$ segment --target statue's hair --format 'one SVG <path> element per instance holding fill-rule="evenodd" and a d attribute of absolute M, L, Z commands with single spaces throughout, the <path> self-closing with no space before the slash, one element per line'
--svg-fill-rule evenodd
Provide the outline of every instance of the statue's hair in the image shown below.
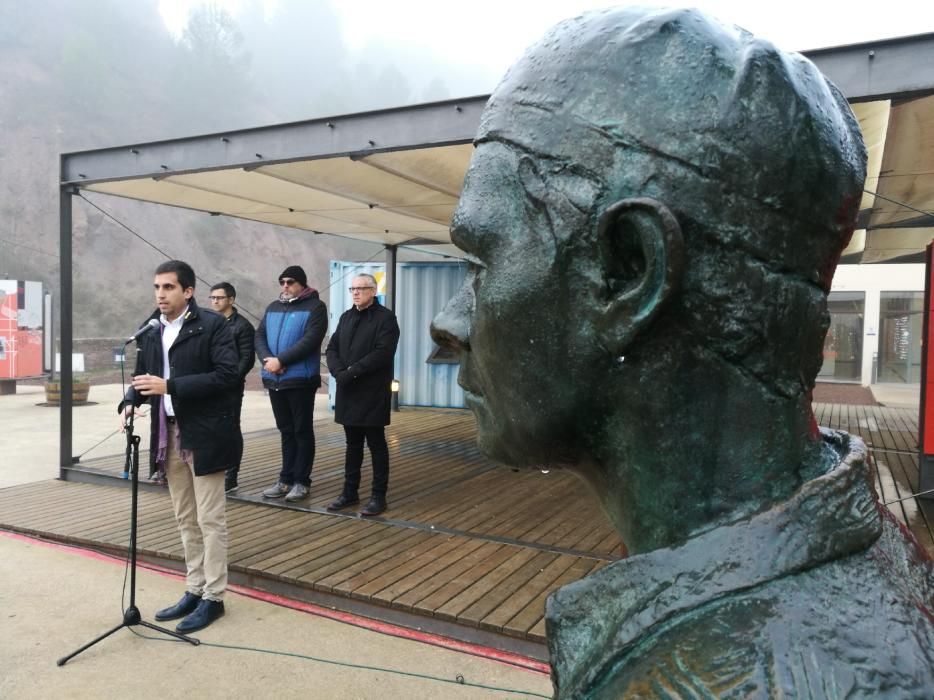
<path fill-rule="evenodd" d="M 557 254 L 593 244 L 598 214 L 623 197 L 650 196 L 664 202 L 676 216 L 684 234 L 687 266 L 680 299 L 660 322 L 675 325 L 695 341 L 753 375 L 781 394 L 794 395 L 811 386 L 821 363 L 821 349 L 828 322 L 826 299 L 835 266 L 853 231 L 865 173 L 865 149 L 856 120 L 842 95 L 806 58 L 784 52 L 738 28 L 724 26 L 694 10 L 655 10 L 620 8 L 585 14 L 557 25 L 513 66 L 494 92 L 482 118 L 477 143 L 501 142 L 521 151 L 533 175 L 547 181 L 548 205 L 566 203 L 567 218 L 579 221 L 562 229 L 562 216 L 554 216 Z M 575 212 L 585 213 L 589 219 L 582 226 Z"/>

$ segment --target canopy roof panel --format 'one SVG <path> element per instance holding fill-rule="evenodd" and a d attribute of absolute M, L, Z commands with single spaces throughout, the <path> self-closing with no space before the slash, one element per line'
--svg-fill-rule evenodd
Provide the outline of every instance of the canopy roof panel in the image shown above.
<path fill-rule="evenodd" d="M 916 221 L 920 213 L 895 203 L 900 202 L 909 204 L 914 208 L 929 211 L 934 210 L 934 96 L 899 103 L 892 106 L 888 124 L 887 144 L 881 166 L 877 192 L 889 200 L 875 203 L 869 227 L 879 227 Z"/>
<path fill-rule="evenodd" d="M 487 96 L 469 98 L 216 134 L 62 155 L 61 184 L 113 195 L 379 243 L 460 255 L 450 243 L 449 227 L 472 151 L 472 143 Z M 860 228 L 844 255 L 847 262 L 876 262 L 917 256 L 931 238 L 934 206 L 934 34 L 804 52 L 839 86 L 850 101 L 859 120 L 869 152 L 866 191 L 861 203 Z"/>
<path fill-rule="evenodd" d="M 461 255 L 451 243 L 448 229 L 473 149 L 472 141 L 486 97 L 481 97 L 198 137 L 63 155 L 62 178 L 85 190 L 389 245 L 400 245 L 450 255 Z"/>

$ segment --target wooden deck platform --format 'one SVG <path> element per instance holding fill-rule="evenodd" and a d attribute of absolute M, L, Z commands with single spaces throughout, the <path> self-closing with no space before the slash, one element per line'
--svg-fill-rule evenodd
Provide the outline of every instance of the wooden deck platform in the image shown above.
<path fill-rule="evenodd" d="M 327 415 L 316 421 L 317 451 L 310 498 L 299 505 L 261 499 L 260 491 L 276 480 L 279 460 L 279 433 L 270 431 L 248 435 L 239 489 L 228 501 L 231 580 L 257 588 L 544 659 L 544 600 L 551 591 L 584 576 L 618 557 L 621 543 L 582 484 L 569 473 L 514 472 L 491 464 L 476 451 L 472 416 L 464 411 L 406 409 L 396 414 L 387 433 L 391 454 L 390 508 L 381 518 L 361 519 L 354 512 L 331 514 L 324 508 L 341 490 L 344 434 Z M 128 540 L 129 488 L 121 476 L 122 454 L 90 461 L 68 471 L 68 480 L 37 483 L 0 490 L 0 527 L 108 551 L 122 551 Z M 883 498 L 932 555 L 934 510 L 927 502 L 899 499 L 917 490 L 917 417 L 902 409 L 822 404 L 815 405 L 819 423 L 862 435 L 873 448 L 878 469 L 876 481 Z M 166 490 L 147 483 L 139 495 L 139 545 L 142 558 L 180 568 L 183 557 Z M 362 495 L 370 488 L 365 465 Z"/>

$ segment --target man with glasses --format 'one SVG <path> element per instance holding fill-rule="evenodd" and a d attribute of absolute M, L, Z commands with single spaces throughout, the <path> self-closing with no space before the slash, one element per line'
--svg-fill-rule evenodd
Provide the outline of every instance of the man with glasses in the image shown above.
<path fill-rule="evenodd" d="M 376 300 L 377 282 L 371 274 L 361 274 L 354 277 L 351 288 L 353 306 L 342 315 L 326 350 L 328 369 L 337 382 L 335 421 L 344 426 L 346 442 L 344 483 L 342 493 L 327 508 L 331 511 L 338 511 L 358 503 L 364 440 L 369 447 L 373 468 L 373 480 L 370 500 L 359 514 L 366 516 L 377 516 L 386 510 L 389 469 L 389 458 L 384 427 L 390 423 L 391 385 L 393 374 L 393 361 L 400 333 L 395 314 Z"/>
<path fill-rule="evenodd" d="M 237 425 L 237 456 L 235 462 L 227 469 L 225 480 L 225 491 L 229 493 L 238 487 L 238 475 L 243 452 L 243 440 L 240 422 L 246 377 L 255 364 L 254 345 L 255 329 L 249 321 L 240 315 L 234 304 L 236 297 L 235 287 L 228 282 L 221 282 L 211 288 L 209 299 L 213 310 L 225 317 L 234 338 L 238 356 L 238 371 L 240 378 L 240 391 L 235 414 Z"/>
<path fill-rule="evenodd" d="M 284 498 L 289 502 L 304 499 L 309 493 L 310 477 L 315 455 L 315 442 L 313 428 L 313 413 L 316 393 L 320 383 L 320 350 L 328 324 L 326 307 L 315 289 L 308 287 L 305 271 L 298 265 L 286 267 L 279 277 L 280 295 L 267 308 L 255 335 L 256 354 L 262 364 L 262 381 L 268 392 L 277 427 L 281 434 L 282 466 L 277 482 L 262 492 L 265 498 Z"/>

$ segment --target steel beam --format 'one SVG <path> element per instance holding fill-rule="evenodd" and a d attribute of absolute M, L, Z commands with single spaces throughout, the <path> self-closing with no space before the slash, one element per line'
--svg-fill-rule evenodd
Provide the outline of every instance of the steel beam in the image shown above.
<path fill-rule="evenodd" d="M 884 99 L 915 97 L 934 93 L 934 33 L 918 35 L 801 52 L 807 57 L 839 88 L 850 102 L 862 102 Z"/>
<path fill-rule="evenodd" d="M 264 165 L 340 156 L 362 157 L 374 153 L 466 143 L 473 141 L 487 96 L 476 97 L 391 109 L 163 141 L 63 154 L 61 182 L 80 185 L 99 182 L 234 168 L 253 168 Z"/>
<path fill-rule="evenodd" d="M 397 256 L 398 246 L 392 245 L 386 245 L 386 260 L 385 264 L 386 278 L 386 307 L 394 312 L 396 309 L 396 282 Z"/>

